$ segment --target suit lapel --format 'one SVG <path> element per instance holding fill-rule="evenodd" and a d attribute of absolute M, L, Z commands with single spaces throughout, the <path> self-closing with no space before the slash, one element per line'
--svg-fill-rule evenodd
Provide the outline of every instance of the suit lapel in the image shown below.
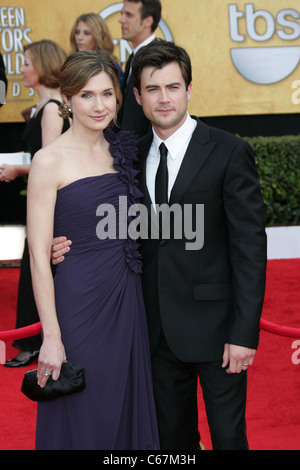
<path fill-rule="evenodd" d="M 209 140 L 209 128 L 199 120 L 197 120 L 197 126 L 193 134 L 182 163 L 170 195 L 169 205 L 180 202 L 183 196 L 213 149 L 215 145 L 215 142 Z"/>

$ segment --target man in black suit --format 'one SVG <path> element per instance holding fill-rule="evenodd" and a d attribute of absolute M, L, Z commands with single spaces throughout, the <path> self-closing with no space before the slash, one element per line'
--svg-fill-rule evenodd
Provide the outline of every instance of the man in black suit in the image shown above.
<path fill-rule="evenodd" d="M 150 215 L 151 205 L 165 203 L 170 207 L 180 207 L 183 218 L 182 228 L 187 221 L 198 238 L 193 246 L 182 229 L 182 237 L 177 238 L 178 226 L 169 226 L 170 234 L 165 240 L 163 233 L 156 240 L 150 237 L 141 242 L 144 265 L 143 274 L 143 286 L 149 329 L 154 387 L 161 444 L 162 449 L 196 449 L 199 441 L 197 407 L 197 377 L 200 377 L 214 449 L 248 449 L 245 418 L 247 367 L 252 364 L 258 343 L 260 317 L 264 298 L 266 263 L 266 237 L 264 223 L 264 207 L 252 151 L 247 143 L 231 134 L 207 126 L 187 113 L 187 106 L 191 96 L 192 71 L 189 57 L 185 51 L 172 43 L 157 40 L 139 50 L 134 58 L 132 70 L 136 98 L 152 125 L 153 131 L 141 139 L 139 162 L 141 174 L 141 190 L 144 195 L 144 203 Z M 167 168 L 163 169 L 167 188 L 164 195 L 158 194 L 164 184 L 163 179 L 157 184 L 164 156 L 159 156 L 161 142 L 167 147 Z M 169 225 L 168 213 L 162 221 Z M 204 207 L 204 216 L 199 217 Z"/>
<path fill-rule="evenodd" d="M 143 286 L 149 330 L 154 390 L 161 448 L 166 450 L 197 449 L 199 443 L 197 397 L 197 380 L 200 379 L 214 449 L 247 450 L 248 446 L 245 417 L 247 369 L 252 364 L 258 344 L 259 326 L 264 296 L 266 264 L 266 240 L 263 203 L 252 150 L 246 142 L 226 132 L 209 127 L 187 113 L 187 107 L 192 91 L 192 76 L 190 60 L 186 52 L 172 43 L 156 40 L 136 53 L 132 70 L 136 98 L 152 125 L 152 132 L 140 139 L 140 188 L 144 196 L 143 203 L 150 215 L 157 202 L 163 208 L 175 208 L 174 217 L 166 210 L 160 231 L 141 240 L 143 259 Z M 70 242 L 57 239 L 52 256 L 56 263 L 62 260 Z M 183 216 L 179 223 L 175 221 L 179 212 Z M 171 232 L 165 235 L 166 224 Z M 164 143 L 167 154 L 160 147 Z"/>
<path fill-rule="evenodd" d="M 131 71 L 131 64 L 134 55 L 139 48 L 149 43 L 155 38 L 154 33 L 161 18 L 161 4 L 160 0 L 125 0 L 119 21 L 122 29 L 122 38 L 131 42 L 133 50 L 126 64 L 122 88 L 123 100 L 123 104 L 118 116 L 118 122 L 121 130 L 129 130 L 134 131 L 140 136 L 145 135 L 151 128 L 150 122 L 146 118 L 141 108 L 137 103 L 134 95 Z"/>

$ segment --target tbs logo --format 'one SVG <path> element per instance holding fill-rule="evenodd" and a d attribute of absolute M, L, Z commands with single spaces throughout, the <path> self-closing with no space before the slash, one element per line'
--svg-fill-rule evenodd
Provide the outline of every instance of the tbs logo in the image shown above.
<path fill-rule="evenodd" d="M 231 48 L 231 58 L 234 65 L 238 72 L 247 80 L 256 84 L 270 84 L 278 82 L 286 78 L 293 72 L 300 62 L 300 46 L 286 46 L 270 47 L 255 47 Z M 245 35 L 241 33 L 240 20 L 245 18 L 246 26 L 246 31 L 249 38 L 257 42 L 265 42 L 277 35 L 279 39 L 286 41 L 292 41 L 300 38 L 300 22 L 299 24 L 300 13 L 294 9 L 284 9 L 278 12 L 276 19 L 268 10 L 254 10 L 254 5 L 250 3 L 246 3 L 244 11 L 239 10 L 236 4 L 229 4 L 229 18 L 230 34 L 231 40 L 237 43 L 241 43 L 245 41 Z M 263 33 L 258 33 L 256 27 L 256 20 L 263 20 L 265 25 L 265 29 Z"/>

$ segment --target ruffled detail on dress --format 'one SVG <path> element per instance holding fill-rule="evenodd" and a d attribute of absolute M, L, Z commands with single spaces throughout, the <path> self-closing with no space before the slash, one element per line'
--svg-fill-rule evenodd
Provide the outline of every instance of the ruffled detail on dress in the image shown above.
<path fill-rule="evenodd" d="M 121 181 L 125 182 L 128 187 L 129 193 L 128 203 L 127 208 L 133 205 L 139 203 L 143 195 L 137 186 L 139 182 L 137 176 L 139 172 L 135 167 L 135 163 L 138 159 L 138 149 L 135 134 L 129 131 L 121 131 L 117 134 L 111 130 L 106 130 L 105 136 L 110 145 L 110 151 L 114 159 L 114 167 L 120 174 Z M 126 261 L 129 267 L 134 273 L 142 273 L 142 258 L 139 249 L 138 243 L 128 235 L 127 240 L 127 244 L 125 245 Z M 135 216 L 128 216 L 128 225 L 134 220 Z"/>

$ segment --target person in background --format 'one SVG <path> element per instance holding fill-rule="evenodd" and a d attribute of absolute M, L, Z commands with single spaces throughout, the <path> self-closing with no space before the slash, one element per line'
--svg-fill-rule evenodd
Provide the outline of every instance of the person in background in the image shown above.
<path fill-rule="evenodd" d="M 28 45 L 24 47 L 24 63 L 21 68 L 24 86 L 35 90 L 39 98 L 38 103 L 24 113 L 29 119 L 22 136 L 24 144 L 24 150 L 31 153 L 32 159 L 38 150 L 47 145 L 68 129 L 70 124 L 68 119 L 62 119 L 58 112 L 62 101 L 59 89 L 59 71 L 66 58 L 66 54 L 59 44 L 53 41 L 45 39 Z M 40 321 L 33 296 L 27 239 L 25 239 L 24 249 L 21 264 L 18 291 L 16 329 L 27 326 Z M 6 362 L 6 367 L 17 367 L 29 365 L 38 355 L 41 343 L 41 335 L 35 336 L 14 341 L 13 346 L 21 350 L 15 358 Z M 20 176 L 29 174 L 30 165 L 15 165 L 1 164 L 0 169 L 0 181 L 9 182 Z"/>
<path fill-rule="evenodd" d="M 43 331 L 43 341 L 38 361 L 38 385 L 45 387 L 50 374 L 55 381 L 59 377 L 62 362 L 66 359 L 85 368 L 86 388 L 79 393 L 39 403 L 37 417 L 36 450 L 158 450 L 159 443 L 152 386 L 147 326 L 141 286 L 141 262 L 136 241 L 125 237 L 130 220 L 119 212 L 119 197 L 126 198 L 126 214 L 131 204 L 135 204 L 140 196 L 133 166 L 137 158 L 137 148 L 135 140 L 130 133 L 115 133 L 110 129 L 122 100 L 119 84 L 117 68 L 106 53 L 95 51 L 81 51 L 69 56 L 61 70 L 61 91 L 65 101 L 60 113 L 72 113 L 72 125 L 68 131 L 36 155 L 30 172 L 28 184 L 28 235 L 34 292 Z M 53 233 L 67 232 L 72 237 L 74 250 L 66 262 L 58 266 L 53 280 L 49 264 Z M 109 206 L 119 214 L 115 237 L 109 237 L 100 227 L 106 224 L 105 210 Z"/>
<path fill-rule="evenodd" d="M 71 53 L 78 51 L 90 50 L 93 51 L 105 51 L 109 54 L 117 67 L 120 75 L 120 86 L 122 86 L 123 80 L 123 71 L 117 59 L 114 54 L 114 46 L 110 31 L 105 21 L 101 18 L 99 14 L 93 13 L 87 13 L 79 16 L 75 21 L 70 34 Z"/>
<path fill-rule="evenodd" d="M 2 81 L 4 85 L 5 89 L 4 90 L 3 96 L 0 95 L 0 107 L 4 104 L 4 100 L 6 95 L 7 85 L 7 79 L 5 70 L 5 66 L 2 55 L 0 52 L 0 81 Z M 3 101 L 2 99 L 3 97 Z"/>
<path fill-rule="evenodd" d="M 149 121 L 145 116 L 142 109 L 137 103 L 134 95 L 131 71 L 131 64 L 135 53 L 143 46 L 148 44 L 155 39 L 154 33 L 158 25 L 161 18 L 161 4 L 160 0 L 125 0 L 119 20 L 122 32 L 122 38 L 131 42 L 133 50 L 126 64 L 124 75 L 122 90 L 123 100 L 123 104 L 118 116 L 118 123 L 121 130 L 127 130 L 134 131 L 139 136 L 143 136 L 151 129 L 151 125 Z"/>

